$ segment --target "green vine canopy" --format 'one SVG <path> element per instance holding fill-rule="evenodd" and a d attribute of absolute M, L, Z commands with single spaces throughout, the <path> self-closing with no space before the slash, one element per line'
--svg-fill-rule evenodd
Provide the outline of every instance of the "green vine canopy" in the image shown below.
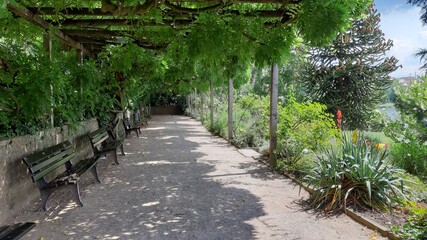
<path fill-rule="evenodd" d="M 321 46 L 333 40 L 337 34 L 351 25 L 351 19 L 357 18 L 372 1 L 368 0 L 212 0 L 205 1 L 189 0 L 185 1 L 169 0 L 68 0 L 61 1 L 21 0 L 5 0 L 0 6 L 0 136 L 20 135 L 49 126 L 49 118 L 54 115 L 54 125 L 68 124 L 72 125 L 85 118 L 96 117 L 106 119 L 111 112 L 142 104 L 148 101 L 147 96 L 158 93 L 189 93 L 195 89 L 206 90 L 211 80 L 217 85 L 223 85 L 231 77 L 237 86 L 247 81 L 248 72 L 253 65 L 261 67 L 289 61 L 292 47 L 302 41 L 312 45 Z M 80 52 L 86 56 L 82 63 L 77 60 Z M 52 42 L 50 53 L 46 50 L 50 38 Z"/>

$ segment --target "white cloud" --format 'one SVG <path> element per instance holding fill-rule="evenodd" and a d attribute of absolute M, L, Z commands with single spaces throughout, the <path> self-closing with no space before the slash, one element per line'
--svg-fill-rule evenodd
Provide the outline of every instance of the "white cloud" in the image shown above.
<path fill-rule="evenodd" d="M 427 30 L 423 30 L 419 32 L 418 35 L 422 37 L 420 38 L 423 38 L 423 40 L 427 40 Z"/>
<path fill-rule="evenodd" d="M 420 11 L 419 8 L 413 7 L 408 7 L 408 5 L 401 5 L 399 6 L 391 7 L 382 13 L 380 27 L 385 34 L 385 38 L 393 40 L 394 46 L 388 54 L 391 56 L 395 56 L 403 67 L 395 71 L 395 72 L 390 75 L 394 77 L 413 76 L 416 74 L 421 74 L 419 67 L 422 65 L 419 60 L 415 55 L 416 51 L 421 48 L 427 48 L 427 28 L 422 26 L 419 16 Z"/>

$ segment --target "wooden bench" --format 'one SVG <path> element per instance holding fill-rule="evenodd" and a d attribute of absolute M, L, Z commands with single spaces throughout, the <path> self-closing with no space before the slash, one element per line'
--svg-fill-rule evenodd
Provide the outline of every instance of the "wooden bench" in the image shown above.
<path fill-rule="evenodd" d="M 21 238 L 22 237 L 33 228 L 34 228 L 36 224 L 32 222 L 27 222 L 23 223 L 17 223 L 17 224 L 0 227 L 0 240 L 16 240 Z"/>
<path fill-rule="evenodd" d="M 120 148 L 122 155 L 125 155 L 123 147 L 123 142 L 122 140 L 114 139 L 110 136 L 107 130 L 103 128 L 101 128 L 97 130 L 88 134 L 92 147 L 95 156 L 99 156 L 104 155 L 109 152 L 113 152 L 116 165 L 117 164 L 119 164 L 117 158 L 117 149 Z"/>
<path fill-rule="evenodd" d="M 134 123 L 134 125 L 138 125 L 144 127 L 144 126 L 148 126 L 148 123 L 147 118 L 148 118 L 145 113 L 146 111 L 144 110 L 142 115 L 138 109 L 133 115 Z"/>
<path fill-rule="evenodd" d="M 95 180 L 100 184 L 97 171 L 97 164 L 99 157 L 97 156 L 79 161 L 78 163 L 73 165 L 71 161 L 75 159 L 76 155 L 76 152 L 73 146 L 68 140 L 59 144 L 45 149 L 39 152 L 34 153 L 24 158 L 23 161 L 27 166 L 32 178 L 33 182 L 36 182 L 41 194 L 41 209 L 46 210 L 46 203 L 50 195 L 56 190 L 60 188 L 65 187 L 69 189 L 73 195 L 77 203 L 83 206 L 80 196 L 79 187 L 78 183 L 81 176 L 85 173 L 90 170 L 94 176 Z M 54 171 L 60 172 L 64 165 L 66 170 L 60 173 L 52 180 L 48 182 L 47 177 L 53 177 L 52 175 Z"/>
<path fill-rule="evenodd" d="M 129 134 L 133 131 L 136 133 L 137 137 L 139 137 L 139 133 L 141 133 L 140 127 L 141 129 L 141 124 L 139 122 L 135 122 L 135 120 L 133 125 L 131 125 L 129 119 L 127 118 L 126 117 L 123 121 L 123 125 L 125 130 L 126 138 L 127 138 Z"/>

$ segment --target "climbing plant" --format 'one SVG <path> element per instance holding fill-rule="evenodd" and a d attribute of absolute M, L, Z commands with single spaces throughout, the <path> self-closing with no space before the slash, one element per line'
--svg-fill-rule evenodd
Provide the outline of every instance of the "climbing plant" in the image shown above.
<path fill-rule="evenodd" d="M 271 4 L 227 1 L 210 2 L 146 1 L 90 1 L 76 0 L 56 1 L 23 0 L 3 2 L 0 6 L 0 25 L 2 29 L 0 35 L 1 83 L 0 117 L 1 135 L 11 135 L 27 133 L 32 129 L 47 127 L 53 112 L 55 124 L 76 124 L 79 120 L 93 116 L 106 118 L 111 111 L 135 106 L 148 99 L 147 95 L 160 92 L 186 94 L 196 89 L 206 92 L 212 79 L 216 86 L 224 85 L 229 79 L 233 79 L 236 88 L 249 80 L 251 66 L 265 67 L 273 63 L 280 63 L 291 57 L 291 46 L 298 41 L 304 41 L 316 45 L 326 44 L 337 33 L 350 24 L 350 19 L 360 15 L 371 1 L 367 0 L 318 1 L 310 0 Z M 104 37 L 102 48 L 92 45 L 83 52 L 94 60 L 85 59 L 83 64 L 78 64 L 76 53 L 55 40 L 59 30 L 66 32 L 102 32 L 115 33 L 110 36 L 95 37 L 88 35 L 74 37 L 83 41 L 95 42 Z M 16 17 L 23 6 L 39 14 L 37 21 L 46 21 L 51 26 L 42 28 Z M 54 39 L 53 56 L 49 59 L 43 47 L 43 34 L 48 34 Z M 87 27 L 84 22 L 90 20 L 97 22 L 92 29 Z M 96 25 L 103 20 L 109 20 L 112 26 Z M 85 11 L 84 15 L 68 15 L 73 11 Z M 103 13 L 94 17 L 96 11 Z M 9 12 L 13 4 L 14 13 Z"/>

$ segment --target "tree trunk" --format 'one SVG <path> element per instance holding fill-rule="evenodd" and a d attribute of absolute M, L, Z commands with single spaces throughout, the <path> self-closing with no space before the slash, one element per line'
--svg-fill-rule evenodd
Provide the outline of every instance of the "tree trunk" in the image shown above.
<path fill-rule="evenodd" d="M 270 96 L 270 136 L 269 157 L 270 163 L 273 168 L 276 168 L 277 164 L 276 147 L 277 149 L 277 132 L 278 116 L 277 118 L 278 112 L 278 64 L 274 64 L 271 69 L 271 73 Z"/>
<path fill-rule="evenodd" d="M 231 141 L 233 138 L 233 80 L 231 79 L 229 79 L 229 83 L 228 90 L 229 90 L 228 95 L 228 139 Z"/>

